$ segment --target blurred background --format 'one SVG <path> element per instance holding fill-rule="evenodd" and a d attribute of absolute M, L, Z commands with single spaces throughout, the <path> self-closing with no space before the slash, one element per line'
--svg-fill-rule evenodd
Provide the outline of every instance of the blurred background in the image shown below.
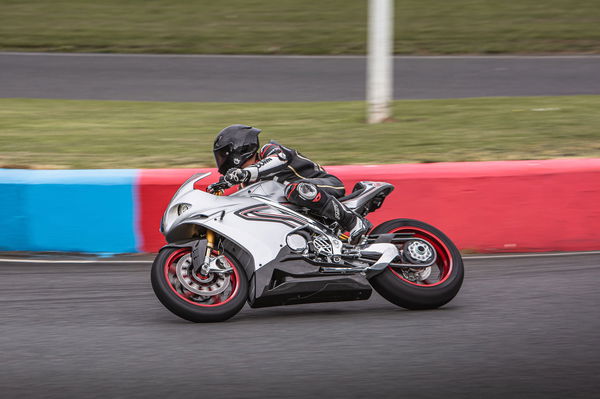
<path fill-rule="evenodd" d="M 261 141 L 274 139 L 325 165 L 431 163 L 454 161 L 560 160 L 549 167 L 535 163 L 518 164 L 535 173 L 513 186 L 514 168 L 498 177 L 502 190 L 483 196 L 465 180 L 461 189 L 434 183 L 428 191 L 396 190 L 395 195 L 412 195 L 425 214 L 444 217 L 452 234 L 460 230 L 485 241 L 492 230 L 503 238 L 499 250 L 518 251 L 515 237 L 548 222 L 560 227 L 539 233 L 565 245 L 598 249 L 598 168 L 585 169 L 600 153 L 600 5 L 598 0 L 395 0 L 394 5 L 394 114 L 384 123 L 366 124 L 367 0 L 53 0 L 0 0 L 0 249 L 31 245 L 52 245 L 61 240 L 111 241 L 139 250 L 136 175 L 131 171 L 63 171 L 70 169 L 202 168 L 215 166 L 211 149 L 215 135 L 228 124 L 243 123 L 262 128 Z M 451 303 L 439 310 L 411 312 L 392 305 L 376 294 L 368 301 L 243 310 L 226 324 L 193 325 L 173 316 L 156 299 L 148 281 L 153 254 L 133 254 L 110 257 L 77 254 L 0 252 L 0 398 L 139 397 L 281 398 L 285 397 L 396 398 L 401 397 L 592 398 L 600 388 L 596 374 L 600 368 L 599 253 L 485 255 L 465 256 L 465 286 Z M 564 159 L 581 158 L 575 179 L 565 174 L 557 186 L 547 183 L 563 165 Z M 151 196 L 147 202 L 156 209 L 148 228 L 156 236 L 163 204 Z M 422 167 L 444 175 L 443 165 L 405 165 L 417 180 Z M 409 203 L 391 210 L 406 218 L 418 207 Z M 161 187 L 160 177 L 148 180 L 149 191 L 172 190 Z M 460 201 L 458 193 L 481 202 L 477 210 Z M 502 230 L 483 215 L 491 215 L 503 223 Z M 20 186 L 43 188 L 26 195 Z M 112 217 L 123 223 L 124 230 L 116 230 Z M 564 239 L 574 233 L 586 240 Z M 489 181 L 475 176 L 482 187 Z"/>
<path fill-rule="evenodd" d="M 214 164 L 210 148 L 215 133 L 231 123 L 252 124 L 263 128 L 262 140 L 277 139 L 324 164 L 428 162 L 592 157 L 600 155 L 599 66 L 597 57 L 562 57 L 600 54 L 600 17 L 596 0 L 509 1 L 467 0 L 397 0 L 394 7 L 394 94 L 397 101 L 393 104 L 394 118 L 388 123 L 374 126 L 365 124 L 365 84 L 367 21 L 367 1 L 226 0 L 222 1 L 57 1 L 0 1 L 0 84 L 0 167 L 41 169 L 204 167 Z M 141 54 L 185 54 L 193 57 L 148 57 Z M 72 53 L 72 57 L 44 55 L 38 53 Z M 303 58 L 296 55 L 340 56 Z M 68 101 L 81 99 L 110 101 Z"/>

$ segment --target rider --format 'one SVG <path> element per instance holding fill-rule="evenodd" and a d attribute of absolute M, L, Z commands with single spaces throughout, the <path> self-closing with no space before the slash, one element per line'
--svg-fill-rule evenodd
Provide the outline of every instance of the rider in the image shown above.
<path fill-rule="evenodd" d="M 343 183 L 336 177 L 327 173 L 320 165 L 301 155 L 298 151 L 283 146 L 273 141 L 265 145 L 259 150 L 258 136 L 260 129 L 244 125 L 231 125 L 222 130 L 215 139 L 213 150 L 218 170 L 223 176 L 222 180 L 230 185 L 251 183 L 261 180 L 272 180 L 285 184 L 285 196 L 291 203 L 308 208 L 326 218 L 337 221 L 343 229 L 350 232 L 350 243 L 355 244 L 371 227 L 370 223 L 350 210 L 337 199 L 345 195 Z M 215 191 L 211 184 L 208 191 Z"/>

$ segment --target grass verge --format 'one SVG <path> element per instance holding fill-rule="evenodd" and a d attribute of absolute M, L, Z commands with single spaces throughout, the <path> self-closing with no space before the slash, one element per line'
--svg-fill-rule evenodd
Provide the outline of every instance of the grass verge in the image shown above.
<path fill-rule="evenodd" d="M 600 96 L 563 96 L 557 97 L 534 97 L 396 101 L 394 105 L 395 121 L 383 124 L 368 125 L 364 123 L 364 102 L 289 103 L 183 103 L 9 99 L 0 99 L 0 166 L 36 168 L 148 168 L 213 166 L 211 148 L 214 137 L 222 127 L 235 123 L 251 124 L 263 129 L 261 140 L 275 139 L 281 143 L 298 149 L 321 164 L 367 164 L 421 162 L 541 159 L 567 157 L 600 157 Z"/>
<path fill-rule="evenodd" d="M 75 0 L 2 0 L 0 8 L 0 50 L 10 51 L 110 52 L 133 53 L 262 54 L 365 54 L 367 0 L 219 0 L 178 1 L 166 0 L 103 0 L 98 2 Z M 484 0 L 395 0 L 395 52 L 401 54 L 518 53 L 600 53 L 600 17 L 597 0 L 530 0 L 508 1 Z"/>

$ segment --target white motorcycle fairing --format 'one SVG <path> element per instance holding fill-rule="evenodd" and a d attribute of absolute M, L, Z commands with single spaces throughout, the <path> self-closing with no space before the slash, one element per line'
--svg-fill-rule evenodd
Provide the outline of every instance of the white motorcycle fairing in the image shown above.
<path fill-rule="evenodd" d="M 161 224 L 161 230 L 170 246 L 190 246 L 190 242 L 200 242 L 208 229 L 225 239 L 221 241 L 222 248 L 233 254 L 243 266 L 250 281 L 249 302 L 252 307 L 271 306 L 298 303 L 368 299 L 372 291 L 364 273 L 356 269 L 349 273 L 341 258 L 343 244 L 337 237 L 326 233 L 326 226 L 282 204 L 285 200 L 283 184 L 272 181 L 260 181 L 228 196 L 216 196 L 194 188 L 194 183 L 210 174 L 195 174 L 183 184 L 173 197 L 164 214 Z M 313 246 L 317 244 L 329 263 L 325 264 L 312 260 L 288 247 L 285 239 L 290 233 L 309 230 L 317 238 L 313 240 Z M 376 265 L 370 272 L 380 272 L 399 255 L 397 247 L 390 243 L 374 243 L 363 247 L 365 253 L 375 254 L 375 261 L 364 263 L 364 267 Z M 364 182 L 368 197 L 352 196 L 353 207 L 368 207 L 368 199 L 381 192 L 385 197 L 394 187 L 386 183 Z"/>

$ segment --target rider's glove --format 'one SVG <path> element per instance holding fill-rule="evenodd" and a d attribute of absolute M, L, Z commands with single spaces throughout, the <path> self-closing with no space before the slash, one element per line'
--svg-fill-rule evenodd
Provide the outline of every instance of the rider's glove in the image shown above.
<path fill-rule="evenodd" d="M 218 182 L 211 184 L 208 186 L 206 191 L 211 194 L 215 194 L 216 192 L 224 190 L 232 186 L 231 185 L 231 184 L 225 181 L 223 176 L 221 176 Z"/>
<path fill-rule="evenodd" d="M 233 168 L 228 170 L 224 176 L 224 181 L 228 183 L 233 186 L 234 185 L 244 183 L 250 181 L 250 171 L 242 169 L 237 168 Z"/>

